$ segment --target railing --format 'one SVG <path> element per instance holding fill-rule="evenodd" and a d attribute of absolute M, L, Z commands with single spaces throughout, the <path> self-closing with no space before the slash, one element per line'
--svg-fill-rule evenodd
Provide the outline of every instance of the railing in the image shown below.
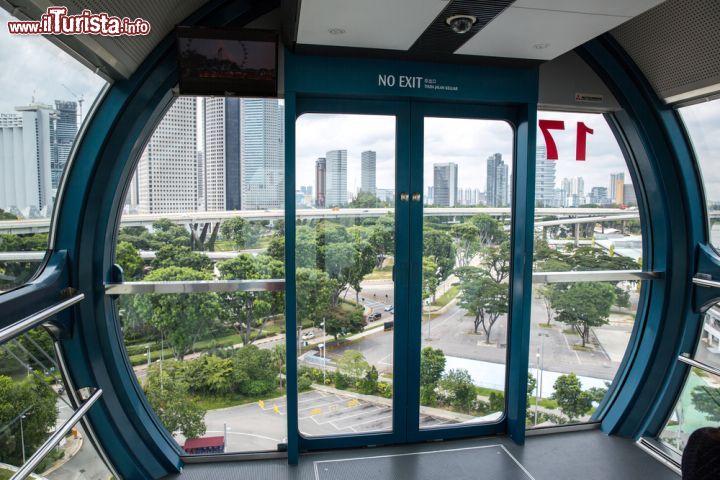
<path fill-rule="evenodd" d="M 69 419 L 62 424 L 30 457 L 12 476 L 12 480 L 21 480 L 27 478 L 49 453 L 53 450 L 78 422 L 82 420 L 90 409 L 102 395 L 102 389 L 94 389 L 92 394 L 75 410 Z M 49 319 L 83 300 L 85 294 L 77 293 L 72 296 L 23 319 L 0 330 L 0 346 L 43 324 Z"/>
<path fill-rule="evenodd" d="M 250 292 L 279 291 L 285 290 L 285 279 L 258 279 L 256 280 L 225 280 L 203 281 L 169 281 L 147 282 L 128 282 L 105 285 L 105 294 L 110 295 L 153 294 L 179 294 L 217 292 L 215 293 Z"/>
<path fill-rule="evenodd" d="M 532 275 L 533 282 L 541 284 L 553 283 L 592 282 L 617 281 L 633 281 L 657 279 L 662 277 L 662 272 L 654 272 L 638 270 L 603 270 L 599 271 L 575 271 L 553 272 L 534 272 Z"/>

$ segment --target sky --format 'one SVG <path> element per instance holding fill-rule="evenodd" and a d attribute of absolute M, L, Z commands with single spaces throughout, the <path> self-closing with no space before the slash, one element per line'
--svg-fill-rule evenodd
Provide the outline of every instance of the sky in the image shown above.
<path fill-rule="evenodd" d="M 15 107 L 30 104 L 34 96 L 36 102 L 54 105 L 54 100 L 78 100 L 68 90 L 72 91 L 75 95 L 84 97 L 83 116 L 87 113 L 106 82 L 86 67 L 41 36 L 12 36 L 7 31 L 7 21 L 13 18 L 5 11 L 0 8 L 0 84 L 0 113 L 13 113 Z"/>
<path fill-rule="evenodd" d="M 83 114 L 87 113 L 106 82 L 44 38 L 32 36 L 12 36 L 7 33 L 6 22 L 12 17 L 0 8 L 0 113 L 14 113 L 14 107 L 29 104 L 34 97 L 37 102 L 53 104 L 55 100 L 75 100 L 75 95 L 84 97 Z M 297 185 L 314 185 L 314 161 L 330 150 L 345 148 L 348 152 L 348 190 L 355 192 L 360 187 L 360 153 L 365 150 L 377 151 L 377 188 L 394 188 L 395 162 L 395 122 L 393 116 L 343 115 L 312 115 L 302 115 L 297 124 Z M 452 161 L 458 164 L 459 187 L 486 189 L 486 159 L 490 154 L 501 153 L 507 164 L 512 157 L 512 132 L 505 123 L 470 119 L 425 119 L 425 186 L 432 185 L 432 164 Z M 559 149 L 555 180 L 558 186 L 563 178 L 583 176 L 586 195 L 594 185 L 609 187 L 610 173 L 626 172 L 626 182 L 630 181 L 620 149 L 602 115 L 540 112 L 539 119 L 564 120 L 566 130 L 552 132 Z M 681 115 L 691 135 L 709 200 L 720 202 L 720 169 L 713 167 L 720 164 L 720 100 L 682 108 Z M 595 132 L 587 137 L 587 161 L 575 161 L 576 122 L 583 122 Z M 198 145 L 202 150 L 202 131 Z M 539 144 L 544 143 L 538 131 Z"/>

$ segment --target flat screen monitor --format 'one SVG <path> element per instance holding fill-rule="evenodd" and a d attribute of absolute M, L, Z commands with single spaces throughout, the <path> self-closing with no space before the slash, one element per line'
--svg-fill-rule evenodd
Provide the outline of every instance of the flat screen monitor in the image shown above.
<path fill-rule="evenodd" d="M 181 95 L 236 96 L 277 97 L 277 65 L 278 37 L 275 32 L 262 30 L 240 30 L 194 27 L 176 27 L 179 68 L 179 89 Z"/>

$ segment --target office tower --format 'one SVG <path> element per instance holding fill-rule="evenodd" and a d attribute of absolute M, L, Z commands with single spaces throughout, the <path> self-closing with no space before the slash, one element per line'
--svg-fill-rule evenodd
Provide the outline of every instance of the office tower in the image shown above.
<path fill-rule="evenodd" d="M 433 186 L 428 186 L 427 188 L 427 192 L 425 200 L 425 204 L 428 205 L 433 205 L 434 203 L 434 191 Z"/>
<path fill-rule="evenodd" d="M 556 167 L 556 161 L 547 159 L 546 146 L 537 146 L 536 153 L 536 179 L 535 202 L 538 207 L 551 207 L 555 206 L 557 201 L 555 195 Z"/>
<path fill-rule="evenodd" d="M 241 202 L 242 210 L 269 209 L 283 208 L 284 188 L 284 107 L 280 105 L 276 99 L 267 98 L 244 98 L 240 100 L 241 106 L 241 183 L 242 187 Z"/>
<path fill-rule="evenodd" d="M 344 206 L 348 204 L 347 181 L 347 150 L 334 150 L 326 153 L 326 207 L 333 207 Z"/>
<path fill-rule="evenodd" d="M 376 152 L 368 150 L 361 153 L 361 191 L 376 195 Z"/>
<path fill-rule="evenodd" d="M 152 135 L 141 156 L 137 169 L 138 195 L 138 213 L 168 213 L 197 211 L 198 187 L 197 154 L 197 112 L 196 99 L 192 97 L 178 97 L 158 125 Z"/>
<path fill-rule="evenodd" d="M 385 189 L 377 188 L 376 191 L 377 198 L 381 201 L 388 203 L 391 207 L 394 206 L 395 200 L 395 189 Z"/>
<path fill-rule="evenodd" d="M 629 206 L 637 206 L 637 201 L 636 196 L 633 184 L 623 184 L 623 204 Z"/>
<path fill-rule="evenodd" d="M 240 141 L 240 98 L 231 98 L 212 97 L 204 99 L 205 177 L 205 206 L 207 211 L 213 211 L 236 210 L 240 209 Z"/>
<path fill-rule="evenodd" d="M 496 153 L 487 158 L 487 180 L 486 197 L 487 205 L 491 207 L 500 207 L 509 205 L 508 176 L 508 166 L 503 161 L 500 153 Z"/>
<path fill-rule="evenodd" d="M 610 198 L 613 203 L 619 205 L 623 204 L 624 188 L 624 173 L 619 173 L 611 174 L 610 185 Z"/>
<path fill-rule="evenodd" d="M 326 160 L 323 156 L 316 160 L 315 169 L 315 190 L 316 188 L 315 205 L 317 208 L 321 208 L 325 207 L 326 199 Z"/>
<path fill-rule="evenodd" d="M 205 184 L 205 159 L 203 151 L 197 151 L 197 183 L 198 211 L 205 211 L 205 193 L 206 189 Z"/>
<path fill-rule="evenodd" d="M 608 203 L 608 191 L 606 187 L 593 187 L 591 190 L 590 199 L 590 203 L 601 205 Z"/>
<path fill-rule="evenodd" d="M 453 207 L 457 204 L 458 194 L 458 164 L 451 162 L 447 163 L 433 164 L 434 172 L 433 190 L 434 200 L 434 205 L 440 206 Z"/>
<path fill-rule="evenodd" d="M 27 218 L 31 217 L 48 216 L 53 202 L 53 190 L 51 169 L 57 112 L 52 106 L 35 103 L 30 105 L 14 108 L 19 114 L 0 114 L 0 208 Z"/>
<path fill-rule="evenodd" d="M 51 178 L 52 188 L 56 190 L 58 188 L 59 180 L 64 170 L 69 155 L 78 131 L 77 103 L 73 101 L 67 101 L 55 100 L 55 108 L 58 113 L 55 125 L 54 145 L 52 153 L 51 166 Z"/>

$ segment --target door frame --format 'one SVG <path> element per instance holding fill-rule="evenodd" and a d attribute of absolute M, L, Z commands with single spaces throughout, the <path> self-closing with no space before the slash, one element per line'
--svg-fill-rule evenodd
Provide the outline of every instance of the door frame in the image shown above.
<path fill-rule="evenodd" d="M 300 56 L 284 50 L 285 137 L 286 313 L 288 463 L 298 464 L 300 451 L 341 448 L 498 434 L 507 434 L 518 444 L 524 443 L 525 435 L 526 386 L 528 377 L 530 314 L 532 291 L 532 259 L 535 179 L 535 151 L 539 68 L 535 65 L 511 68 L 477 65 L 431 64 L 378 59 L 313 56 Z M 348 435 L 314 438 L 302 437 L 298 427 L 296 300 L 295 263 L 295 139 L 295 123 L 300 114 L 313 113 L 383 114 L 396 116 L 396 219 L 409 218 L 406 248 L 396 248 L 396 254 L 408 260 L 396 263 L 396 319 L 393 343 L 394 371 L 407 381 L 402 388 L 393 387 L 393 432 L 387 433 Z M 432 115 L 492 119 L 493 113 L 512 124 L 515 131 L 515 145 L 513 185 L 511 265 L 508 350 L 506 373 L 506 415 L 498 423 L 420 431 L 413 424 L 419 423 L 419 329 L 414 337 L 408 326 L 410 318 L 421 310 L 421 302 L 410 303 L 411 298 L 421 298 L 419 281 L 414 288 L 406 279 L 420 276 L 422 259 L 411 261 L 408 255 L 422 245 L 422 202 L 397 202 L 400 192 L 422 192 L 422 167 L 410 170 L 422 149 L 422 135 L 416 135 L 421 111 Z M 433 89 L 428 87 L 404 88 L 397 84 L 391 88 L 380 82 L 380 77 L 389 73 L 409 77 L 433 79 L 433 83 L 446 88 Z M 396 220 L 396 245 L 402 245 L 402 232 Z M 417 350 L 400 358 L 398 352 L 411 350 L 406 346 L 417 344 Z"/>

